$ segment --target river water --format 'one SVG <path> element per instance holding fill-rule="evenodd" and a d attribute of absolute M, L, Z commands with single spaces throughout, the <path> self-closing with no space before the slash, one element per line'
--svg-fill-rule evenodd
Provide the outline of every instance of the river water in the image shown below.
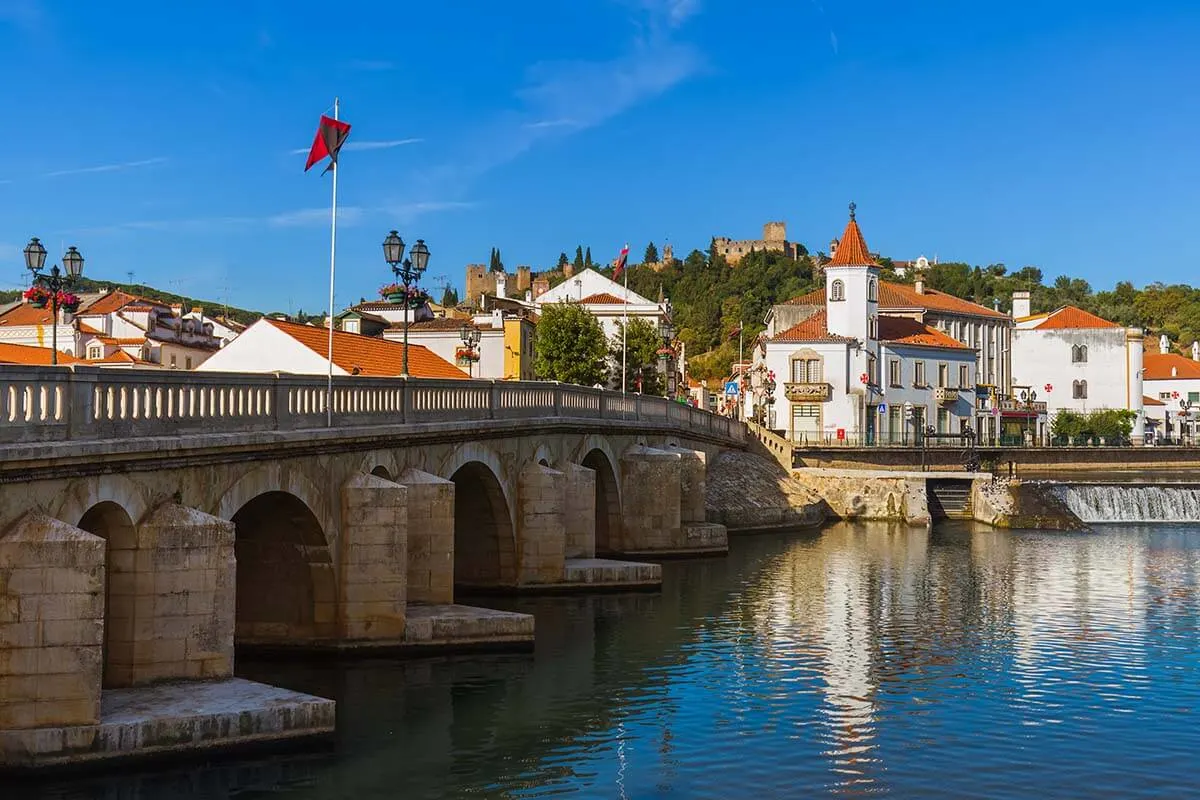
<path fill-rule="evenodd" d="M 0 797 L 110 798 L 124 800 L 237 797 L 286 799 L 491 797 L 650 798 L 764 798 L 860 795 L 927 798 L 1200 797 L 1196 758 L 1200 751 L 1200 526 L 1098 526 L 1095 533 L 1002 532 L 961 523 L 925 529 L 840 524 L 822 530 L 735 538 L 728 558 L 667 563 L 662 593 L 511 600 L 503 606 L 537 613 L 536 654 L 316 665 L 242 664 L 242 674 L 338 699 L 340 731 L 333 752 L 296 754 L 0 791 Z"/>

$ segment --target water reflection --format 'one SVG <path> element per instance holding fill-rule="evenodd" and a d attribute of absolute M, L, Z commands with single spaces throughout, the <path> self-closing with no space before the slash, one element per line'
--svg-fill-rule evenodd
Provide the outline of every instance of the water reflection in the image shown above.
<path fill-rule="evenodd" d="M 1200 708 L 1197 580 L 1200 529 L 1110 528 L 1095 534 L 1035 534 L 951 524 L 934 530 L 844 524 L 823 531 L 738 539 L 729 558 L 666 565 L 663 593 L 512 601 L 509 606 L 538 614 L 537 652 L 527 656 L 320 665 L 242 664 L 245 674 L 339 699 L 339 733 L 335 752 L 272 758 L 200 768 L 22 788 L 30 796 L 140 798 L 258 797 L 320 798 L 449 797 L 720 797 L 852 795 L 1020 797 L 1079 793 L 1158 797 L 1195 791 L 1188 758 L 1200 745 L 1194 722 Z"/>

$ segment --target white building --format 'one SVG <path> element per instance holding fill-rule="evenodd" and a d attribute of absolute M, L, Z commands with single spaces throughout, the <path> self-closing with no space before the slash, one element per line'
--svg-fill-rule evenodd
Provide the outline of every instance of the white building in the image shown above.
<path fill-rule="evenodd" d="M 646 320 L 657 330 L 666 315 L 664 306 L 627 289 L 619 283 L 610 279 L 591 269 L 587 269 L 540 295 L 533 301 L 537 307 L 568 301 L 577 302 L 598 318 L 608 338 L 619 335 L 621 321 L 625 318 L 638 318 Z"/>
<path fill-rule="evenodd" d="M 933 328 L 970 349 L 975 355 L 976 363 L 968 380 L 956 385 L 973 386 L 974 395 L 967 398 L 975 407 L 974 429 L 983 442 L 1000 435 L 1002 418 L 999 413 L 1002 407 L 1009 407 L 1005 414 L 1021 413 L 1012 410 L 1011 334 L 1013 323 L 1010 315 L 925 286 L 923 279 L 919 274 L 914 285 L 879 281 L 876 308 L 879 318 L 907 318 Z M 827 286 L 774 306 L 766 316 L 767 336 L 775 336 L 804 320 L 825 307 L 828 279 Z M 836 253 L 830 265 L 839 260 Z"/>
<path fill-rule="evenodd" d="M 1197 417 L 1200 413 L 1200 342 L 1192 342 L 1190 359 L 1171 351 L 1169 338 L 1164 335 L 1160 338 L 1159 353 L 1145 353 L 1143 357 L 1143 382 L 1146 398 L 1158 402 L 1146 405 L 1147 421 L 1155 431 L 1155 437 L 1175 441 L 1187 436 L 1190 442 L 1200 430 Z"/>
<path fill-rule="evenodd" d="M 768 334 L 756 350 L 761 365 L 776 378 L 771 426 L 793 441 L 813 444 L 842 441 L 859 444 L 918 442 L 930 425 L 943 434 L 959 433 L 973 424 L 976 351 L 913 316 L 881 316 L 879 266 L 871 257 L 851 207 L 850 219 L 833 258 L 824 267 L 826 285 L 819 299 L 809 295 L 768 316 Z M 775 330 L 785 316 L 792 324 L 784 330 Z"/>
<path fill-rule="evenodd" d="M 203 363 L 197 370 L 208 371 L 326 375 L 328 368 L 329 328 L 264 318 L 253 324 L 232 342 Z M 333 331 L 333 374 L 338 375 L 358 375 L 370 377 L 396 377 L 403 373 L 403 345 L 379 338 L 340 331 Z M 452 364 L 420 345 L 409 343 L 409 373 L 412 377 L 465 379 L 466 375 Z"/>
<path fill-rule="evenodd" d="M 458 366 L 464 373 L 476 378 L 526 380 L 534 380 L 534 334 L 537 315 L 521 314 L 506 314 L 499 308 L 489 313 L 477 314 L 470 320 L 450 318 L 433 318 L 416 321 L 408 327 L 409 342 L 422 345 L 445 360 Z M 480 337 L 475 349 L 478 360 L 473 362 L 465 358 L 462 329 L 465 324 Z M 404 328 L 403 323 L 391 325 L 382 333 L 384 339 L 394 342 L 403 342 Z"/>
<path fill-rule="evenodd" d="M 183 315 L 181 307 L 111 289 L 107 292 L 79 295 L 80 305 L 73 315 L 60 310 L 57 331 L 58 349 L 97 365 L 123 367 L 161 367 L 173 369 L 194 369 L 222 346 L 222 340 L 215 335 L 213 321 L 200 315 Z M 50 348 L 52 340 L 51 310 L 23 303 L 0 314 L 0 342 Z"/>
<path fill-rule="evenodd" d="M 1029 387 L 1046 406 L 1046 415 L 1051 422 L 1056 414 L 1064 410 L 1082 413 L 1103 409 L 1128 409 L 1137 414 L 1132 436 L 1136 443 L 1142 440 L 1144 429 L 1142 360 L 1143 338 L 1141 329 L 1126 328 L 1073 306 L 1065 306 L 1052 312 L 1030 315 L 1029 292 L 1015 292 L 1013 300 L 1013 314 L 1016 326 L 1012 336 L 1014 385 Z"/>

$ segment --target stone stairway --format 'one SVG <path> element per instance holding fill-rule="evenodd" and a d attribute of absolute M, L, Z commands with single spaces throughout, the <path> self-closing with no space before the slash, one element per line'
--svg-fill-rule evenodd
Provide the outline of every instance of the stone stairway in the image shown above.
<path fill-rule="evenodd" d="M 931 516 L 935 518 L 958 519 L 973 519 L 971 500 L 971 480 L 932 479 L 927 482 L 927 498 Z"/>

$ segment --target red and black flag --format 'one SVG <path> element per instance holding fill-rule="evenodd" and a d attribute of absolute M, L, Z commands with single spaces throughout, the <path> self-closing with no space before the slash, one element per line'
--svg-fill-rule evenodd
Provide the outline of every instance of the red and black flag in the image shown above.
<path fill-rule="evenodd" d="M 742 334 L 743 328 L 743 324 L 739 321 L 736 327 L 732 329 L 729 335 L 728 340 L 736 339 Z"/>
<path fill-rule="evenodd" d="M 330 162 L 325 171 L 329 171 L 337 162 L 338 153 L 348 136 L 351 128 L 350 124 L 322 115 L 320 119 L 319 126 L 305 166 L 306 173 L 315 164 L 328 157 Z"/>
<path fill-rule="evenodd" d="M 620 252 L 619 257 L 615 265 L 613 273 L 613 280 L 619 280 L 626 267 L 627 259 L 629 251 L 629 245 L 626 243 Z"/>

